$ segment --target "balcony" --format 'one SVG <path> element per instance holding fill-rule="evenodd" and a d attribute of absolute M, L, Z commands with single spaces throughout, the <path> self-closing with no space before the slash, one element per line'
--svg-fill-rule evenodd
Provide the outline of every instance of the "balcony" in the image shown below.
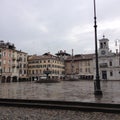
<path fill-rule="evenodd" d="M 20 58 L 17 58 L 18 63 L 20 60 Z"/>
<path fill-rule="evenodd" d="M 17 58 L 12 58 L 13 61 L 17 60 L 15 59 Z"/>
<path fill-rule="evenodd" d="M 107 68 L 108 66 L 108 64 L 106 63 L 100 63 L 100 68 Z"/>
<path fill-rule="evenodd" d="M 13 63 L 12 67 L 15 68 L 15 65 Z"/>

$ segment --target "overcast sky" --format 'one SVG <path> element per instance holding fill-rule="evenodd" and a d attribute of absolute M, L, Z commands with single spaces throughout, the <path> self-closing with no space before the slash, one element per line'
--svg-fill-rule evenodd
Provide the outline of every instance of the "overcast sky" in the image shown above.
<path fill-rule="evenodd" d="M 66 50 L 66 52 L 71 53 L 71 50 L 74 49 L 74 54 L 89 53 L 94 53 L 94 31 L 93 4 L 93 0 L 0 0 L 0 39 L 6 41 L 4 42 L 9 42 L 14 43 L 17 49 L 28 53 L 29 54 L 42 54 L 46 52 L 51 52 L 52 54 L 56 53 L 60 50 Z M 98 39 L 102 39 L 103 33 L 110 41 L 110 49 L 114 49 L 115 44 L 114 44 L 116 39 L 120 39 L 120 0 L 96 0 L 97 11 Z"/>

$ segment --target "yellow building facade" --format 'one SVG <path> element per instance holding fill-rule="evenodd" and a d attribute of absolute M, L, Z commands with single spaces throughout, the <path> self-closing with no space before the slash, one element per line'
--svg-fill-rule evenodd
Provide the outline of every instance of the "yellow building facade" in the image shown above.
<path fill-rule="evenodd" d="M 61 61 L 58 57 L 54 56 L 49 53 L 45 53 L 45 54 L 40 56 L 34 55 L 28 57 L 28 75 L 29 79 L 33 81 L 34 80 L 38 80 L 44 77 L 46 77 L 46 76 L 45 72 L 48 71 L 49 71 L 49 78 L 54 79 L 63 79 L 64 77 L 64 61 Z"/>

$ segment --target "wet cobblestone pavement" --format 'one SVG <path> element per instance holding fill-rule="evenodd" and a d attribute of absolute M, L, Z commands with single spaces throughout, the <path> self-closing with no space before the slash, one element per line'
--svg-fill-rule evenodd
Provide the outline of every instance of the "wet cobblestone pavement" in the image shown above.
<path fill-rule="evenodd" d="M 16 98 L 23 99 L 42 99 L 57 100 L 74 101 L 93 102 L 115 103 L 120 103 L 120 81 L 105 81 L 101 82 L 101 88 L 103 92 L 103 96 L 101 98 L 99 97 L 95 97 L 94 94 L 94 85 L 93 81 L 77 81 L 73 82 L 63 81 L 59 83 L 47 83 L 43 84 L 31 82 L 11 83 L 1 83 L 0 86 L 0 97 L 3 98 L 11 98 L 18 99 Z M 75 111 L 61 110 L 37 109 L 27 108 L 7 107 L 0 107 L 0 120 L 120 120 L 120 114 L 105 113 L 99 112 L 87 112 Z"/>
<path fill-rule="evenodd" d="M 101 83 L 101 87 L 103 94 L 103 96 L 101 97 L 95 97 L 94 94 L 94 82 L 92 81 L 77 81 L 73 82 L 67 81 L 63 81 L 59 83 L 41 83 L 43 84 L 31 82 L 12 83 L 1 83 L 0 86 L 0 98 L 11 98 L 18 99 L 16 98 L 23 99 L 43 99 L 56 100 L 73 101 L 93 102 L 116 103 L 120 103 L 120 81 L 102 81 Z"/>

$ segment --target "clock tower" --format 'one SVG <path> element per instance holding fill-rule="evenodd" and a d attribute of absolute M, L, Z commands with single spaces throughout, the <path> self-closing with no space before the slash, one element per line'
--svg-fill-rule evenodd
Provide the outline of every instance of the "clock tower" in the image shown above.
<path fill-rule="evenodd" d="M 99 40 L 99 56 L 107 56 L 109 52 L 109 40 L 106 38 L 105 37 L 103 34 L 103 38 Z"/>

